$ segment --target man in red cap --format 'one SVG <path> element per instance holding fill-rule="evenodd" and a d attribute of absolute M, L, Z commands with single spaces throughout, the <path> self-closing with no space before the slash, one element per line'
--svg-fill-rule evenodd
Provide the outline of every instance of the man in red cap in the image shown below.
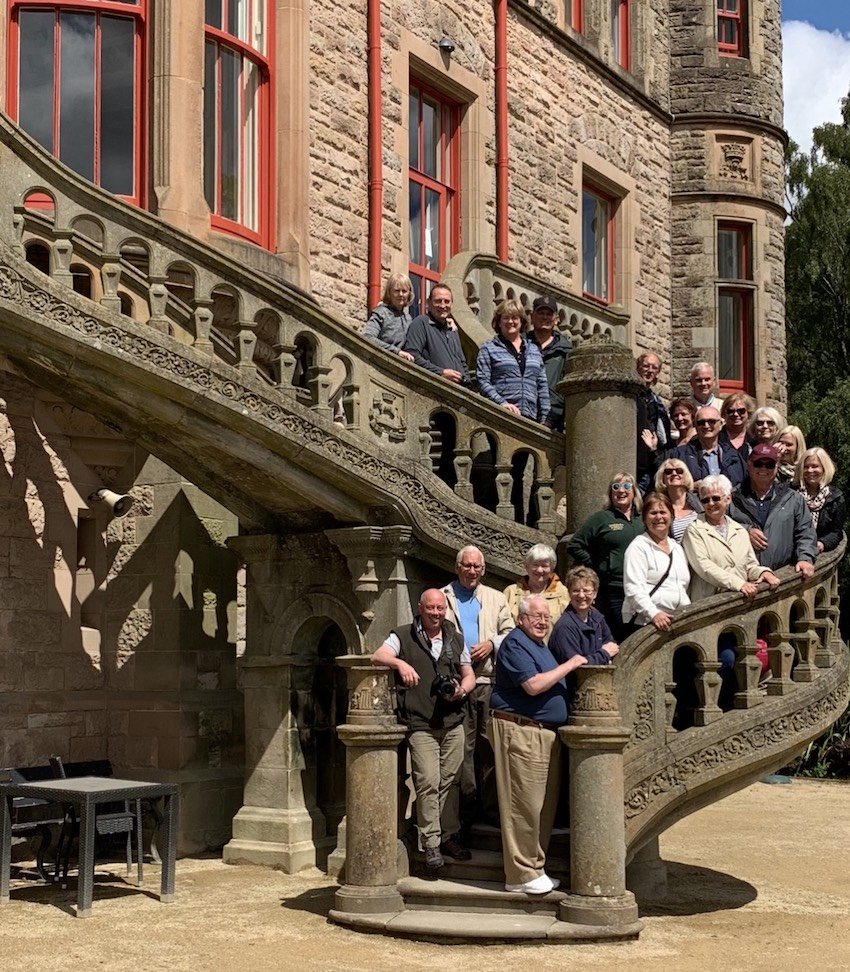
<path fill-rule="evenodd" d="M 779 453 L 771 444 L 760 443 L 753 448 L 748 460 L 748 477 L 734 492 L 729 513 L 732 518 L 747 528 L 753 548 L 760 563 L 774 570 L 793 564 L 804 580 L 814 574 L 814 563 L 818 552 L 816 532 L 804 497 L 787 483 L 777 480 Z"/>

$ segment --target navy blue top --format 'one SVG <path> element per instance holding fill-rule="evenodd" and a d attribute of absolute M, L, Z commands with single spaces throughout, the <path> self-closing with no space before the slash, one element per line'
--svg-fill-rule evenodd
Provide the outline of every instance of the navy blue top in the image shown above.
<path fill-rule="evenodd" d="M 561 724 L 566 723 L 568 712 L 568 694 L 563 678 L 547 691 L 535 696 L 529 695 L 522 687 L 522 683 L 539 673 L 551 671 L 558 667 L 558 663 L 547 647 L 532 640 L 519 628 L 515 628 L 503 640 L 496 655 L 494 684 L 490 704 L 492 708 L 512 712 L 544 723 Z"/>
<path fill-rule="evenodd" d="M 610 629 L 601 612 L 594 608 L 590 609 L 587 621 L 583 621 L 570 604 L 556 623 L 549 640 L 549 649 L 560 665 L 576 655 L 583 655 L 591 665 L 608 665 L 611 659 L 607 652 L 602 649 L 603 644 L 614 641 Z"/>

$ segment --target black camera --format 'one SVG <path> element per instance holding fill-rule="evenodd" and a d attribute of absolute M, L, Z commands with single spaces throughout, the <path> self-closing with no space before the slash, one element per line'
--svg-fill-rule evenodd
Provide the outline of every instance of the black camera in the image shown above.
<path fill-rule="evenodd" d="M 432 688 L 432 692 L 439 698 L 446 700 L 450 700 L 454 695 L 458 686 L 457 680 L 447 676 L 438 674 L 435 678 Z"/>

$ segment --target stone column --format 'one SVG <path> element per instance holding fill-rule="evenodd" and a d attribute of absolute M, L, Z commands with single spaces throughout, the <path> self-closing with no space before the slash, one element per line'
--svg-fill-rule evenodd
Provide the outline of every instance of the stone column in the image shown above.
<path fill-rule="evenodd" d="M 568 357 L 565 376 L 556 389 L 565 397 L 567 494 L 567 532 L 572 532 L 592 513 L 597 511 L 613 474 L 619 471 L 634 473 L 636 462 L 636 412 L 635 399 L 644 386 L 636 372 L 634 358 L 630 349 L 605 337 L 595 337 L 582 344 Z"/>
<path fill-rule="evenodd" d="M 373 665 L 365 656 L 348 656 L 338 660 L 348 669 L 349 701 L 348 722 L 337 730 L 346 747 L 346 802 L 347 806 L 345 884 L 336 892 L 334 909 L 330 913 L 330 918 L 347 924 L 357 915 L 386 914 L 400 911 L 405 907 L 397 886 L 398 835 L 397 831 L 397 749 L 405 735 L 405 729 L 397 722 L 392 707 L 389 669 Z"/>
<path fill-rule="evenodd" d="M 304 792 L 302 777 L 304 766 L 297 723 L 290 705 L 293 669 L 300 661 L 292 656 L 243 659 L 242 666 L 245 709 L 246 775 L 243 805 L 233 820 L 233 837 L 223 849 L 224 863 L 251 863 L 275 867 L 290 873 L 316 864 L 316 852 L 314 838 L 318 832 L 324 833 L 324 817 L 317 808 L 308 806 Z"/>
<path fill-rule="evenodd" d="M 624 797 L 623 752 L 629 738 L 629 730 L 622 724 L 613 685 L 615 670 L 609 666 L 587 666 L 577 670 L 578 685 L 568 725 L 559 730 L 560 737 L 569 749 L 571 891 L 559 905 L 559 919 L 571 923 L 616 928 L 620 934 L 637 934 L 642 928 L 633 894 L 626 890 L 626 863 Z"/>

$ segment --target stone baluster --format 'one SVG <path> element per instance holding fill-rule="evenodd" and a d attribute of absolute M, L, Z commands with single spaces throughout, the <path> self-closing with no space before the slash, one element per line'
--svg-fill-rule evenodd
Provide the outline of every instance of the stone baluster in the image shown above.
<path fill-rule="evenodd" d="M 793 671 L 792 680 L 796 682 L 812 682 L 819 676 L 815 658 L 818 642 L 816 633 L 806 630 L 789 633 L 788 639 L 796 650 L 798 662 Z"/>
<path fill-rule="evenodd" d="M 237 367 L 244 374 L 256 375 L 256 367 L 253 358 L 257 342 L 256 323 L 252 321 L 238 320 L 238 333 L 236 342 L 237 360 Z"/>
<path fill-rule="evenodd" d="M 432 470 L 431 450 L 432 446 L 432 438 L 430 425 L 426 424 L 419 426 L 418 437 L 418 443 L 419 449 L 418 460 L 419 464 L 425 467 L 428 471 Z"/>
<path fill-rule="evenodd" d="M 25 208 L 16 205 L 12 221 L 14 241 L 11 246 L 13 254 L 21 258 L 25 258 L 26 254 L 25 248 L 23 244 L 23 234 L 25 226 Z"/>
<path fill-rule="evenodd" d="M 605 337 L 595 336 L 574 350 L 566 362 L 565 376 L 556 389 L 564 396 L 566 421 L 565 456 L 567 474 L 566 493 L 570 499 L 567 510 L 567 531 L 572 532 L 592 513 L 597 512 L 600 496 L 607 492 L 611 475 L 618 471 L 634 471 L 636 462 L 636 397 L 644 386 L 637 374 L 632 350 Z"/>
<path fill-rule="evenodd" d="M 665 693 L 664 697 L 665 711 L 666 735 L 668 740 L 676 736 L 678 731 L 673 727 L 677 700 L 675 694 L 677 683 L 673 681 L 667 681 L 665 684 Z"/>
<path fill-rule="evenodd" d="M 832 635 L 832 620 L 827 616 L 816 617 L 809 621 L 809 628 L 815 635 L 817 639 L 817 646 L 815 654 L 815 663 L 818 668 L 824 669 L 832 667 L 836 660 L 830 648 L 830 642 Z"/>
<path fill-rule="evenodd" d="M 101 277 L 103 289 L 103 295 L 100 300 L 101 306 L 120 314 L 121 304 L 117 291 L 121 276 L 120 256 L 116 254 L 104 254 L 104 262 L 101 268 Z"/>
<path fill-rule="evenodd" d="M 496 472 L 495 483 L 498 500 L 495 513 L 499 516 L 510 520 L 514 520 L 514 507 L 511 501 L 511 495 L 513 487 L 513 478 L 511 474 L 511 465 L 497 464 L 495 468 Z"/>
<path fill-rule="evenodd" d="M 759 683 L 762 669 L 761 660 L 757 657 L 758 645 L 750 644 L 738 650 L 735 665 L 738 689 L 734 696 L 734 708 L 739 709 L 747 709 L 762 703 L 763 697 L 759 691 Z"/>
<path fill-rule="evenodd" d="M 332 413 L 332 408 L 329 402 L 331 378 L 331 368 L 327 366 L 312 365 L 307 372 L 308 378 L 307 382 L 311 400 L 311 407 L 314 412 L 330 417 Z"/>
<path fill-rule="evenodd" d="M 773 632 L 767 635 L 768 647 L 768 657 L 770 665 L 771 678 L 767 685 L 767 695 L 772 696 L 781 696 L 789 694 L 793 689 L 791 674 L 794 658 L 794 649 L 789 641 L 788 633 Z"/>
<path fill-rule="evenodd" d="M 73 275 L 70 268 L 73 255 L 72 230 L 56 231 L 54 240 L 51 246 L 52 259 L 51 274 L 54 280 L 70 288 L 73 288 Z"/>
<path fill-rule="evenodd" d="M 720 664 L 717 660 L 697 660 L 696 665 L 697 673 L 696 682 L 696 687 L 699 699 L 699 705 L 694 713 L 694 725 L 699 726 L 706 726 L 722 717 L 723 713 L 718 704 L 718 700 L 722 681 L 719 674 Z"/>
<path fill-rule="evenodd" d="M 166 277 L 152 274 L 149 278 L 149 287 L 148 292 L 150 307 L 150 313 L 149 324 L 158 331 L 167 334 L 172 333 L 171 323 L 165 313 L 168 302 L 169 293 L 165 285 Z"/>
<path fill-rule="evenodd" d="M 472 448 L 457 448 L 454 455 L 453 464 L 456 476 L 456 483 L 454 489 L 455 494 L 461 499 L 472 502 L 474 498 L 473 493 L 473 486 L 471 482 L 472 458 Z"/>
<path fill-rule="evenodd" d="M 339 726 L 337 731 L 346 748 L 346 791 L 347 797 L 345 882 L 336 893 L 331 918 L 360 914 L 382 914 L 402 911 L 404 904 L 397 887 L 399 844 L 397 832 L 397 748 L 405 736 L 405 729 L 399 725 L 394 715 L 390 685 L 391 672 L 382 666 L 374 666 L 365 656 L 345 656 L 337 660 L 347 671 L 350 703 L 346 724 Z"/>
<path fill-rule="evenodd" d="M 536 526 L 538 530 L 548 533 L 555 533 L 554 480 L 550 478 L 541 478 L 535 481 L 536 491 L 536 500 L 538 515 Z"/>
<path fill-rule="evenodd" d="M 353 382 L 345 382 L 342 387 L 342 406 L 345 417 L 346 427 L 352 430 L 359 430 L 361 425 L 361 406 L 360 385 Z"/>
<path fill-rule="evenodd" d="M 272 347 L 274 354 L 274 378 L 279 392 L 290 398 L 296 397 L 296 390 L 293 384 L 293 377 L 296 365 L 296 346 L 283 342 L 277 342 Z"/>
<path fill-rule="evenodd" d="M 213 320 L 213 304 L 211 300 L 195 299 L 194 304 L 194 316 L 195 336 L 192 347 L 205 354 L 212 354 L 213 350 L 211 339 L 211 331 Z"/>
<path fill-rule="evenodd" d="M 614 927 L 622 934 L 636 933 L 641 929 L 634 895 L 626 889 L 626 862 L 623 753 L 629 739 L 629 731 L 622 723 L 614 689 L 615 669 L 611 666 L 586 666 L 576 671 L 577 685 L 568 725 L 559 730 L 560 737 L 569 749 L 570 843 L 571 879 L 570 892 L 558 905 L 558 919 L 576 924 Z"/>

